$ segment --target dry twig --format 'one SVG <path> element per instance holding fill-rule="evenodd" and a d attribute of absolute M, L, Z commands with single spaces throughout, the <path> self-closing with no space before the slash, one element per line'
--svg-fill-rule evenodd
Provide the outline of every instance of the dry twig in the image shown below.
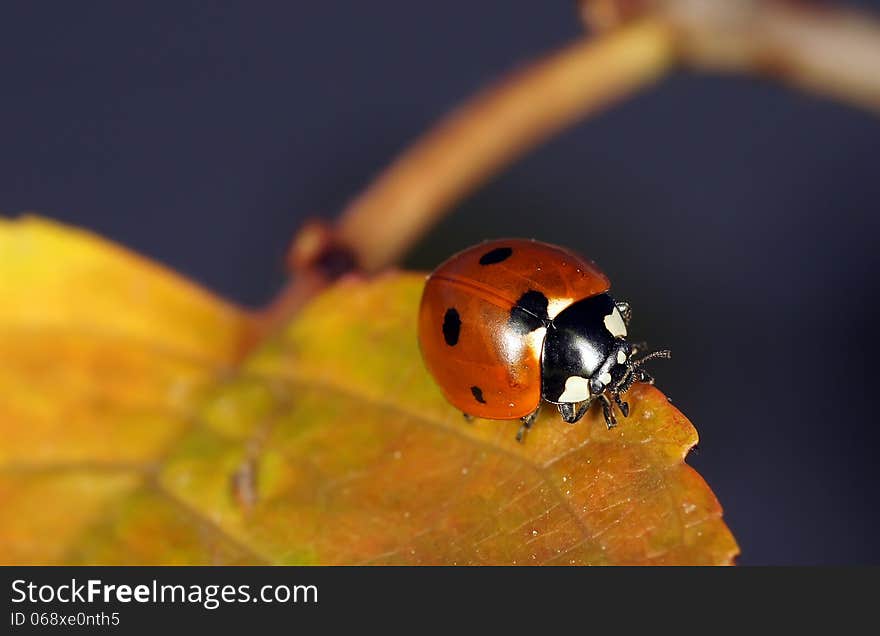
<path fill-rule="evenodd" d="M 663 21 L 676 30 L 681 63 L 705 71 L 764 75 L 880 113 L 880 21 L 863 13 L 838 6 L 785 0 L 581 0 L 582 15 L 587 25 L 599 31 L 610 31 L 629 21 L 646 17 Z"/>
<path fill-rule="evenodd" d="M 632 24 L 600 38 L 581 40 L 515 73 L 471 99 L 418 140 L 349 205 L 333 227 L 311 221 L 296 237 L 288 256 L 294 278 L 264 313 L 266 329 L 284 320 L 315 292 L 345 270 L 336 265 L 344 261 L 367 273 L 378 271 L 392 264 L 457 201 L 504 166 L 556 132 L 659 78 L 673 64 L 673 32 L 665 25 L 654 20 Z"/>
<path fill-rule="evenodd" d="M 838 8 L 824 8 L 783 0 L 581 0 L 582 16 L 599 35 L 574 43 L 507 78 L 469 100 L 413 144 L 347 207 L 334 225 L 311 223 L 297 236 L 289 254 L 294 279 L 264 314 L 265 329 L 271 329 L 348 268 L 373 273 L 396 262 L 431 226 L 467 194 L 518 157 L 560 130 L 653 82 L 678 63 L 703 70 L 765 75 L 880 112 L 880 23 L 864 15 Z"/>

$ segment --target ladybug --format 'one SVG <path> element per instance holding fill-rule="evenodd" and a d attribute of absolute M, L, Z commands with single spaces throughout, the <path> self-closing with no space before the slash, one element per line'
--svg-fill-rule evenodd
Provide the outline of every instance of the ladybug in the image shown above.
<path fill-rule="evenodd" d="M 620 398 L 635 382 L 653 383 L 653 377 L 641 366 L 649 359 L 671 357 L 667 349 L 636 358 L 639 348 L 625 340 L 632 310 L 627 302 L 617 301 L 608 293 L 610 281 L 595 264 L 566 249 L 529 239 L 505 239 L 485 242 L 453 255 L 428 276 L 421 300 L 418 325 L 420 347 L 425 364 L 449 402 L 469 417 L 523 421 L 516 438 L 520 441 L 535 420 L 542 400 L 556 406 L 564 422 L 576 423 L 595 400 L 601 403 L 607 427 L 616 426 L 613 404 L 627 418 L 630 406 Z"/>

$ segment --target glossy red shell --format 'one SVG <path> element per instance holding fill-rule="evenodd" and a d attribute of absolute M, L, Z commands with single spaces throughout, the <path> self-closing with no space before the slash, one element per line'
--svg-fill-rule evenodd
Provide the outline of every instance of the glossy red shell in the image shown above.
<path fill-rule="evenodd" d="M 521 239 L 506 239 L 485 242 L 458 253 L 439 266 L 428 278 L 421 302 L 419 317 L 419 341 L 425 364 L 449 402 L 466 414 L 492 419 L 515 419 L 529 414 L 537 408 L 541 399 L 541 347 L 545 330 L 539 329 L 525 336 L 512 324 L 511 312 L 526 292 L 539 292 L 547 298 L 550 319 L 573 302 L 607 291 L 610 286 L 608 278 L 591 262 L 566 249 L 537 241 Z"/>

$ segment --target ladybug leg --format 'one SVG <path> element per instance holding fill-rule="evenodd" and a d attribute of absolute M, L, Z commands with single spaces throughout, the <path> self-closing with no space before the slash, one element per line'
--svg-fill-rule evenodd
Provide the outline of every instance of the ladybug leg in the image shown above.
<path fill-rule="evenodd" d="M 462 417 L 463 415 L 464 420 L 470 423 L 474 420 L 474 416 L 464 412 L 462 412 Z"/>
<path fill-rule="evenodd" d="M 604 418 L 608 429 L 613 428 L 618 424 L 613 412 L 611 403 L 607 396 L 603 393 L 599 397 L 602 401 L 602 406 Z"/>
<path fill-rule="evenodd" d="M 559 412 L 564 421 L 568 423 L 574 423 L 575 408 L 575 404 L 571 403 L 561 403 L 557 405 L 557 407 Z"/>
<path fill-rule="evenodd" d="M 581 419 L 587 411 L 591 404 L 589 399 L 579 403 L 563 403 L 556 405 L 564 421 L 571 424 L 575 423 Z"/>
<path fill-rule="evenodd" d="M 615 304 L 626 326 L 628 326 L 631 320 L 632 316 L 632 309 L 630 304 L 626 301 L 616 301 Z"/>
<path fill-rule="evenodd" d="M 516 440 L 519 442 L 523 442 L 525 434 L 531 427 L 534 423 L 540 411 L 540 407 L 538 407 L 530 414 L 521 418 L 522 423 L 516 435 Z"/>
<path fill-rule="evenodd" d="M 619 393 L 613 393 L 613 399 L 615 403 L 625 418 L 629 416 L 629 406 L 627 402 L 622 401 Z"/>

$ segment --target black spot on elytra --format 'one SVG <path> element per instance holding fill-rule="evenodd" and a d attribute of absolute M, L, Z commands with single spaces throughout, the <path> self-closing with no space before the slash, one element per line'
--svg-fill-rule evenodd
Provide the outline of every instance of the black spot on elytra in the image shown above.
<path fill-rule="evenodd" d="M 445 314 L 442 329 L 445 341 L 450 346 L 454 346 L 458 343 L 460 332 L 461 322 L 459 314 L 455 308 L 448 308 Z"/>
<path fill-rule="evenodd" d="M 478 262 L 482 265 L 486 265 L 495 264 L 503 261 L 510 257 L 512 253 L 512 248 L 508 247 L 498 247 L 482 255 Z"/>
<path fill-rule="evenodd" d="M 539 328 L 547 326 L 550 322 L 548 314 L 548 299 L 543 293 L 532 290 L 522 295 L 510 313 L 509 323 L 511 327 L 519 333 L 524 335 Z"/>
<path fill-rule="evenodd" d="M 470 389 L 475 399 L 480 403 L 485 404 L 486 402 L 483 396 L 482 389 L 477 386 L 472 386 Z"/>

